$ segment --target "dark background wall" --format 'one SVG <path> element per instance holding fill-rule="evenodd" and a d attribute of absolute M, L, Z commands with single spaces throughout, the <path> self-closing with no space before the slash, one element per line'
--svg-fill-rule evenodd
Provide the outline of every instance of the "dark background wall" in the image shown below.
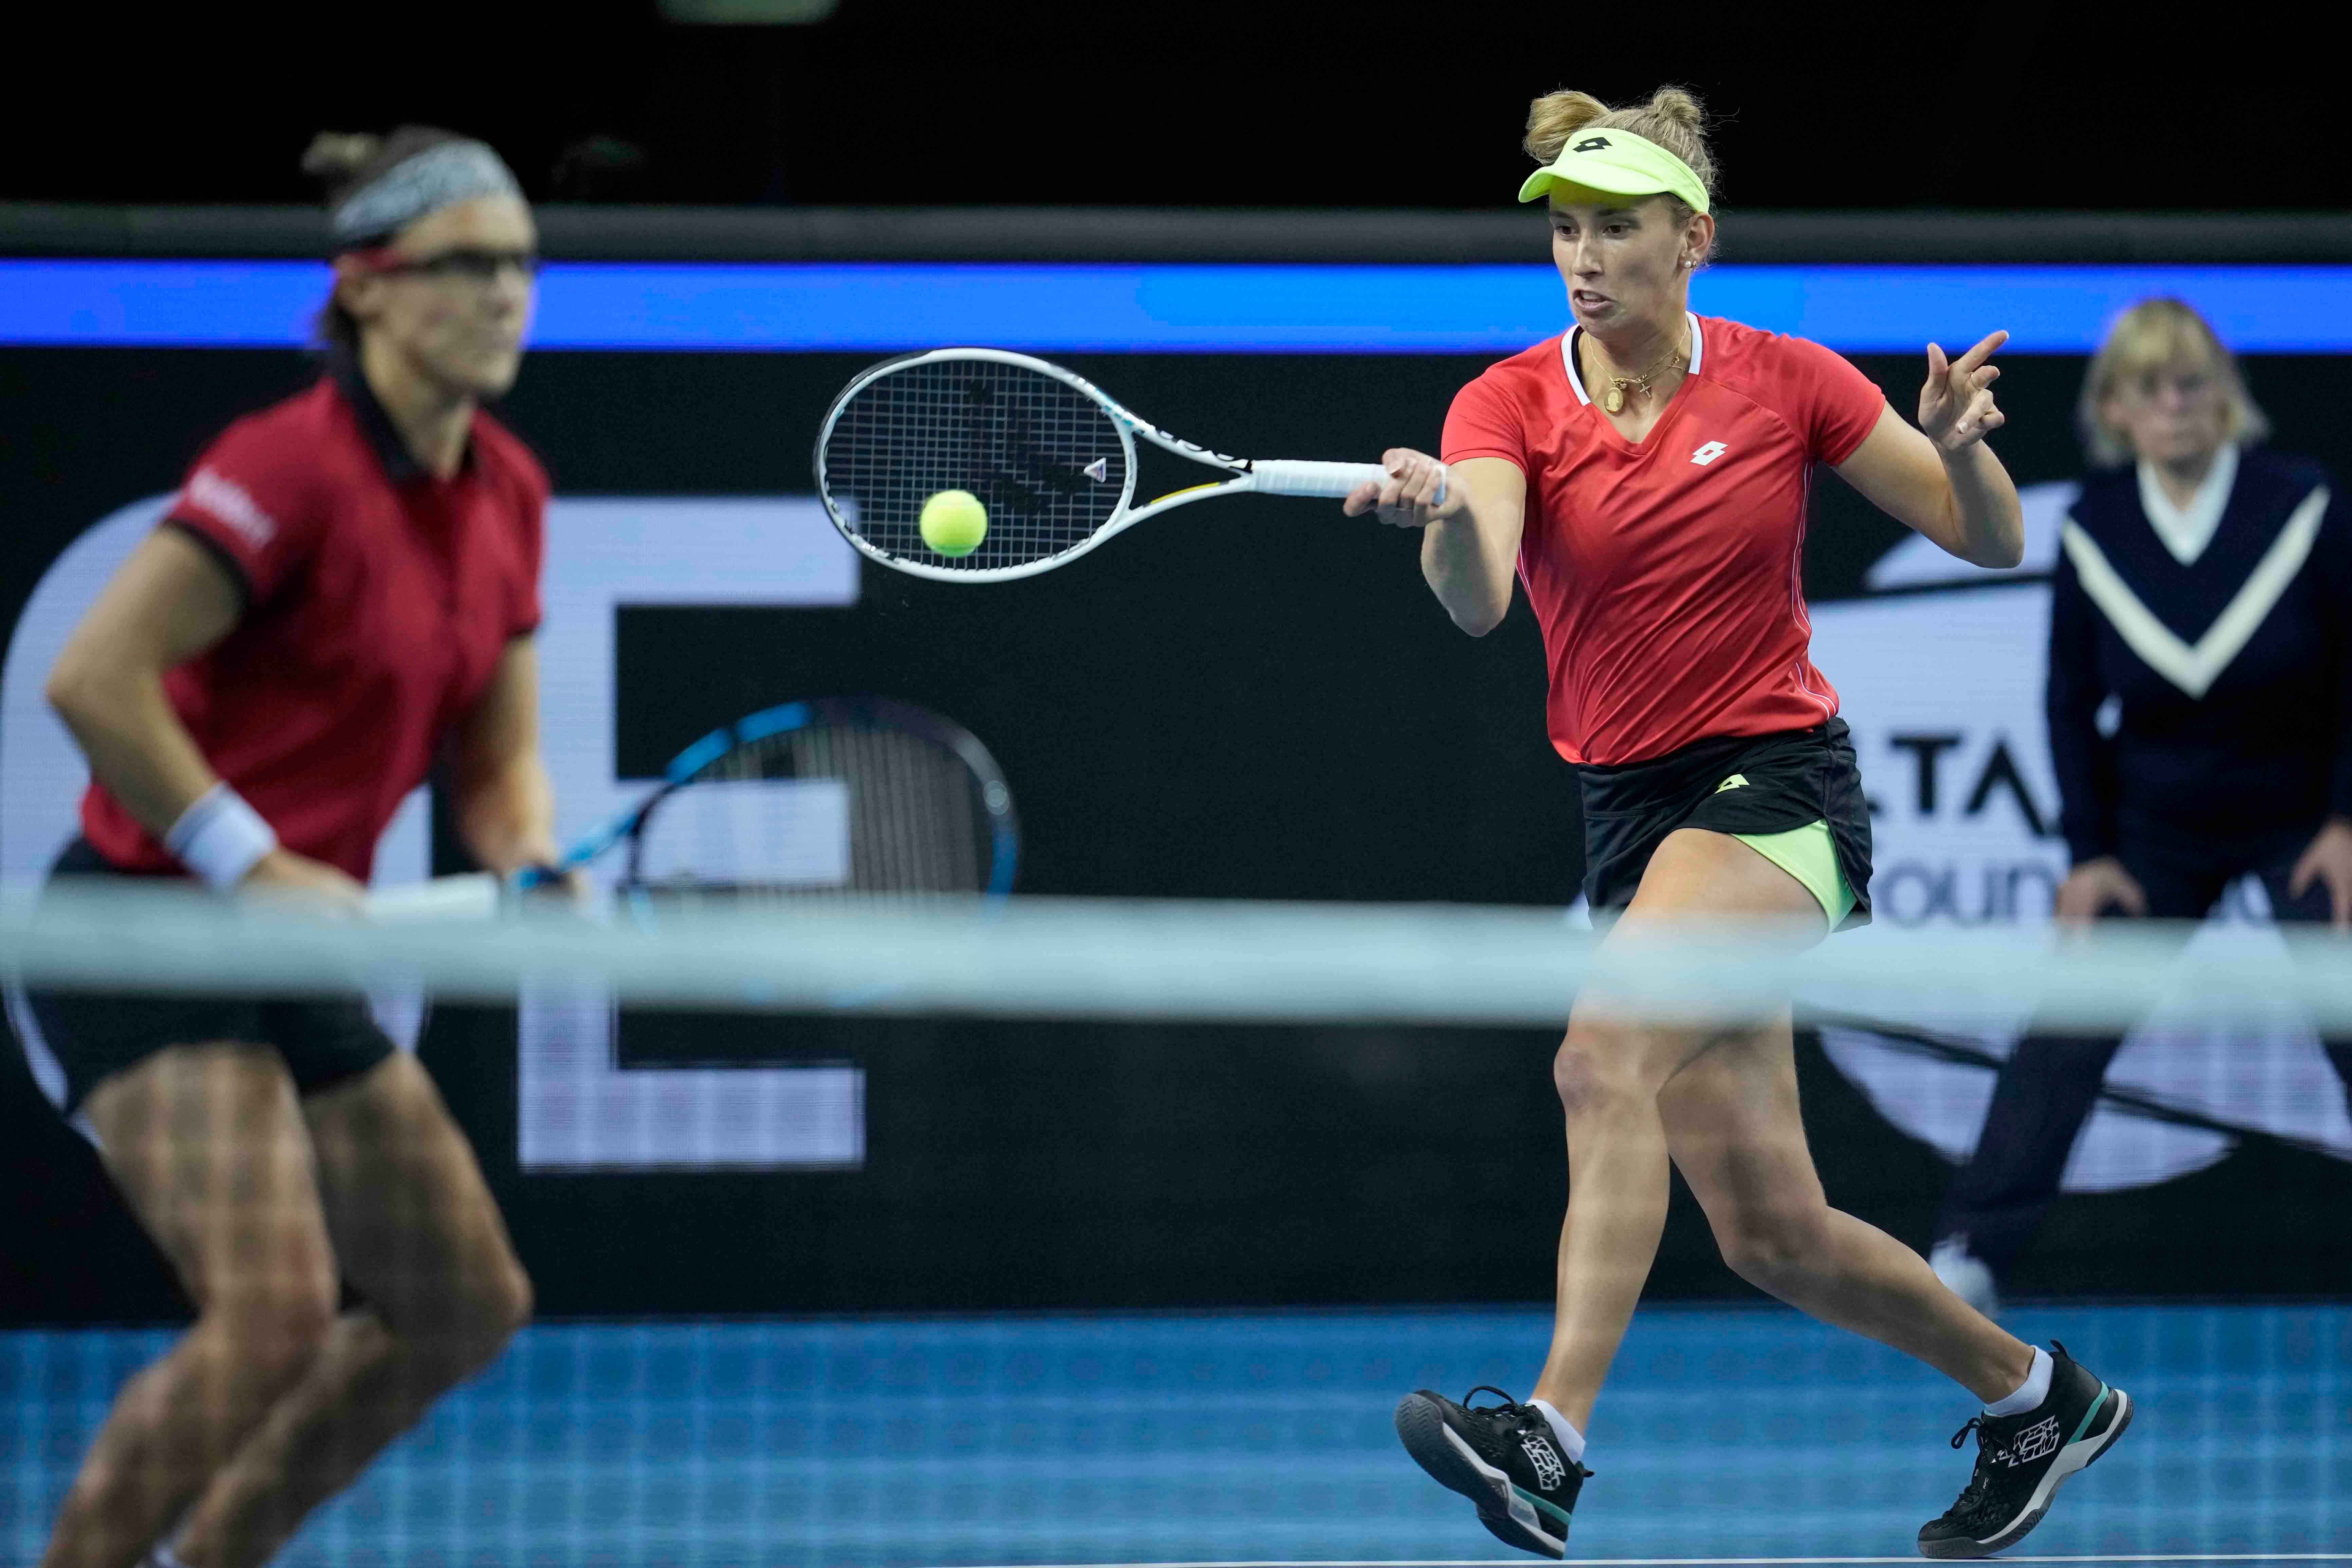
<path fill-rule="evenodd" d="M 869 1073 L 869 1161 L 854 1173 L 523 1176 L 515 1164 L 513 1023 L 496 1012 L 449 1009 L 435 1017 L 423 1051 L 481 1152 L 551 1314 L 1524 1300 L 1544 1297 L 1566 1177 L 1545 1032 L 787 1021 L 632 1028 L 627 1058 L 803 1056 L 861 1060 Z M 1411 542 L 1310 504 L 1246 500 L 1155 520 L 1066 573 L 979 591 L 870 572 L 852 610 L 624 609 L 619 626 L 621 760 L 647 772 L 712 723 L 790 695 L 859 689 L 910 698 L 961 718 L 997 751 L 1021 800 L 1028 892 L 1274 898 L 1472 900 L 1565 905 L 1580 874 L 1575 784 L 1542 737 L 1540 649 L 1524 607 L 1484 641 L 1454 633 L 1417 581 Z M 166 489 L 226 420 L 302 384 L 306 363 L 283 352 L 0 352 L 0 626 L 73 533 L 124 501 Z M 540 354 L 504 410 L 570 494 L 805 492 L 807 431 L 857 360 L 833 356 Z M 2133 1193 L 2067 1200 L 2013 1284 L 2021 1294 L 2202 1295 L 2352 1290 L 2352 1261 L 2337 1245 L 2352 1167 L 2254 1141 L 2200 1174 Z M 1339 456 L 1431 437 L 1449 395 L 1480 359 L 1135 355 L 1072 361 L 1145 414 L 1216 445 Z M 38 1101 L 13 1050 L 0 1068 L 0 1320 L 167 1316 L 176 1297 L 79 1142 Z M 1832 1199 L 1921 1244 L 1948 1167 L 1883 1121 L 1808 1042 L 1801 1049 L 1810 1127 Z M 2081 362 L 2017 357 L 2000 385 L 2012 420 L 1998 445 L 2022 483 L 2076 473 L 2068 417 Z M 2286 448 L 2340 458 L 2331 410 L 2352 397 L 2352 360 L 2265 359 L 2249 368 Z M 1806 564 L 1815 597 L 1845 597 L 1899 532 L 1825 479 Z M 1680 1197 L 1652 1292 L 1668 1298 L 1741 1293 Z M 1861 361 L 1901 405 L 1916 391 L 1908 358 Z"/>
<path fill-rule="evenodd" d="M 1529 97 L 1567 85 L 1622 101 L 1671 80 L 1696 88 L 1719 116 L 1725 198 L 1735 207 L 2326 208 L 2342 202 L 2326 151 L 2341 144 L 2336 18 L 2309 7 L 2256 6 L 2180 25 L 2093 5 L 1927 9 L 1856 5 L 1561 7 L 1559 4 L 1356 7 L 1201 0 L 1173 7 L 1036 0 L 964 7 L 925 0 L 842 0 L 829 21 L 799 28 L 682 27 L 662 22 L 651 0 L 485 5 L 417 0 L 397 7 L 328 16 L 313 6 L 40 8 L 44 57 L 87 64 L 90 87 L 65 104 L 28 91 L 0 101 L 0 199 L 215 202 L 303 200 L 295 163 L 310 132 L 423 119 L 496 140 L 539 196 L 703 203 L 1484 206 L 1506 204 L 1525 167 L 1516 145 Z"/>

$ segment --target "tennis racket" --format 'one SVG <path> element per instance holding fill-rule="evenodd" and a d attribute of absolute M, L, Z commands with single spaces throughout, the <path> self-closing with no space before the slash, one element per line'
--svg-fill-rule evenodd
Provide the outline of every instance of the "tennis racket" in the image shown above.
<path fill-rule="evenodd" d="M 901 356 L 864 370 L 838 395 L 823 421 L 814 453 L 818 490 L 834 524 L 862 554 L 897 571 L 949 582 L 1002 581 L 1032 575 L 1074 561 L 1145 518 L 1209 498 L 1255 493 L 1338 499 L 1362 483 L 1388 478 L 1378 465 L 1294 460 L 1248 460 L 1212 451 L 1145 422 L 1086 379 L 1041 359 L 1003 350 L 951 347 Z M 929 549 L 919 527 L 924 503 L 939 492 L 958 489 L 975 495 L 987 509 L 987 535 L 970 555 L 951 558 Z M 1230 476 L 1136 504 L 1138 438 Z"/>
<path fill-rule="evenodd" d="M 445 878 L 371 896 L 368 911 L 375 920 L 486 919 L 531 889 L 608 857 L 616 858 L 616 890 L 635 906 L 697 904 L 769 907 L 833 897 L 968 895 L 998 900 L 1009 894 L 1017 868 L 1019 836 L 1011 793 L 993 758 L 975 737 L 950 721 L 909 703 L 865 698 L 810 700 L 762 710 L 706 735 L 677 755 L 648 795 L 581 838 L 554 868 L 521 874 L 510 887 L 486 873 Z"/>

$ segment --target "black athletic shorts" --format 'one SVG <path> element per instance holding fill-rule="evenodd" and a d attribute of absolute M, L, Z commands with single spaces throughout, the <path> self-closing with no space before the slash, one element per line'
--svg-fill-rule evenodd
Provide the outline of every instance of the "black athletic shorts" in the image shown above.
<path fill-rule="evenodd" d="M 29 1057 L 37 1064 L 44 1055 L 53 1059 L 65 1086 L 59 1109 L 72 1115 L 97 1083 L 172 1046 L 228 1041 L 273 1047 L 282 1058 L 299 1091 L 308 1094 L 355 1078 L 391 1055 L 395 1047 L 358 997 L 187 996 L 36 990 L 24 993 L 16 1019 Z M 76 838 L 53 865 L 50 878 L 124 877 L 84 840 Z"/>
<path fill-rule="evenodd" d="M 1688 826 L 1733 835 L 1774 835 L 1825 822 L 1839 869 L 1854 900 L 1840 929 L 1869 922 L 1872 829 L 1847 724 L 1834 718 L 1811 729 L 1762 736 L 1706 738 L 1654 760 L 1615 766 L 1580 765 L 1586 845 L 1585 896 L 1596 916 L 1615 913 L 1631 902 L 1654 852 L 1671 831 Z"/>

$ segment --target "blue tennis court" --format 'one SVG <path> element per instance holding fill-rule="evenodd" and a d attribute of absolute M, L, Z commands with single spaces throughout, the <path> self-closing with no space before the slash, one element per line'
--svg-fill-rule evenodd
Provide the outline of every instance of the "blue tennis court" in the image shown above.
<path fill-rule="evenodd" d="M 531 1328 L 490 1374 L 451 1399 L 310 1524 L 281 1560 L 289 1565 L 521 1564 L 573 1567 L 1503 1560 L 1461 1501 L 1424 1479 L 1394 1442 L 1389 1413 L 1401 1392 L 1492 1382 L 1523 1394 L 1545 1339 L 1542 1314 L 1489 1311 L 560 1325 Z M 1966 1396 L 1902 1357 L 1780 1310 L 1646 1310 L 1629 1339 L 1595 1424 L 1573 1550 L 1596 1559 L 1910 1558 L 1916 1527 L 1951 1501 L 1970 1463 L 1946 1443 L 1971 1411 Z M 2266 1307 L 2023 1309 L 2011 1321 L 2021 1334 L 2056 1338 L 2141 1403 L 2129 1439 L 2070 1487 L 2026 1551 L 2031 1557 L 2352 1554 L 2352 1310 Z M 0 1334 L 0 1396 L 6 1407 L 0 1555 L 26 1564 L 116 1386 L 167 1337 L 143 1331 Z"/>

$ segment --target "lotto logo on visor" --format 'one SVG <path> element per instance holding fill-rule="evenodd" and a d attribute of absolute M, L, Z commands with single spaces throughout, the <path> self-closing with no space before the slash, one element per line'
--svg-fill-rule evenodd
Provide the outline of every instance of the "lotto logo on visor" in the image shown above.
<path fill-rule="evenodd" d="M 1580 154 L 1610 148 L 1612 144 L 1606 136 L 1592 136 L 1580 141 L 1570 150 Z"/>

